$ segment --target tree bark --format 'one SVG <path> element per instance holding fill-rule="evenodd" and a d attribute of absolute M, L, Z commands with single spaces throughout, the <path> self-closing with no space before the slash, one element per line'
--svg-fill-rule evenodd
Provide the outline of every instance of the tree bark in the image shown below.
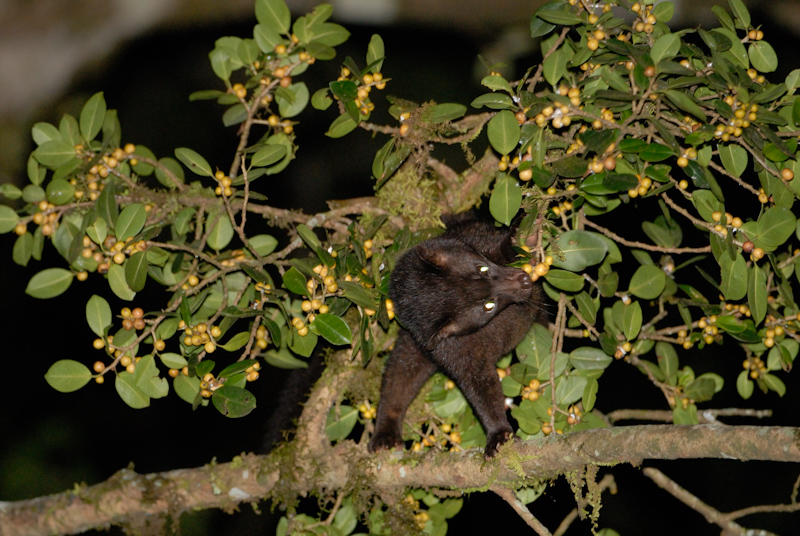
<path fill-rule="evenodd" d="M 422 454 L 391 452 L 369 455 L 365 447 L 348 441 L 326 448 L 309 448 L 296 440 L 280 447 L 267 456 L 242 455 L 231 462 L 143 475 L 124 469 L 103 483 L 30 500 L 0 504 L 0 536 L 71 534 L 124 522 L 143 515 L 178 518 L 181 512 L 190 509 L 220 508 L 228 510 L 243 502 L 255 502 L 267 497 L 293 497 L 317 489 L 343 489 L 356 480 L 384 498 L 399 494 L 407 487 L 462 488 L 475 489 L 502 486 L 515 490 L 530 481 L 551 478 L 587 465 L 639 464 L 648 459 L 687 459 L 716 458 L 746 461 L 800 462 L 800 428 L 760 426 L 730 426 L 714 424 L 689 426 L 650 425 L 588 430 L 523 442 L 515 441 L 504 446 L 495 460 L 485 462 L 480 448 L 461 453 L 432 451 Z"/>

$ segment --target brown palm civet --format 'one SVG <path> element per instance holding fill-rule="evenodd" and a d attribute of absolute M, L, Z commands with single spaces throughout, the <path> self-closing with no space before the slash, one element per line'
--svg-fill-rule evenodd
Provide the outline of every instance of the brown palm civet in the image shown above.
<path fill-rule="evenodd" d="M 540 286 L 533 283 L 525 271 L 505 265 L 516 260 L 511 241 L 515 228 L 498 229 L 491 223 L 478 220 L 469 214 L 448 217 L 446 233 L 425 241 L 406 252 L 398 261 L 391 277 L 390 296 L 402 328 L 385 367 L 374 433 L 369 444 L 370 452 L 403 446 L 402 425 L 406 410 L 428 378 L 436 371 L 441 371 L 456 383 L 472 407 L 487 435 L 485 458 L 492 458 L 513 433 L 506 414 L 505 400 L 495 366 L 496 362 L 516 346 L 542 314 Z"/>

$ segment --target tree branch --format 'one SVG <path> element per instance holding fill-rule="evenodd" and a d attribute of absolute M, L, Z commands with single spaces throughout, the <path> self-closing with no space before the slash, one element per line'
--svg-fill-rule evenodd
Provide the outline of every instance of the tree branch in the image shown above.
<path fill-rule="evenodd" d="M 266 497 L 295 497 L 316 489 L 339 490 L 358 482 L 362 486 L 369 483 L 375 493 L 400 493 L 409 487 L 478 489 L 493 485 L 514 489 L 525 486 L 533 479 L 551 478 L 588 465 L 629 463 L 637 465 L 646 459 L 720 458 L 725 459 L 800 462 L 800 428 L 714 425 L 678 426 L 648 425 L 589 430 L 508 444 L 494 461 L 485 463 L 481 448 L 459 453 L 432 451 L 423 454 L 392 452 L 370 455 L 363 446 L 346 441 L 332 447 L 315 448 L 303 440 L 305 448 L 297 448 L 297 440 L 286 444 L 267 456 L 243 455 L 228 463 L 142 475 L 127 469 L 120 471 L 104 483 L 30 500 L 0 504 L 0 535 L 7 536 L 69 534 L 120 523 L 138 515 L 177 515 L 186 510 L 212 508 L 230 509 L 243 502 L 255 502 Z M 319 423 L 310 422 L 310 428 L 317 428 Z"/>

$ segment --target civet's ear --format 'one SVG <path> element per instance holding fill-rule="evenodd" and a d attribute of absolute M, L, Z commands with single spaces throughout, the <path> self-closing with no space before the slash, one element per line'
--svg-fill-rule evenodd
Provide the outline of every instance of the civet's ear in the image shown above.
<path fill-rule="evenodd" d="M 423 243 L 415 247 L 415 250 L 420 259 L 440 270 L 446 267 L 450 259 L 450 254 L 439 247 L 432 247 Z"/>

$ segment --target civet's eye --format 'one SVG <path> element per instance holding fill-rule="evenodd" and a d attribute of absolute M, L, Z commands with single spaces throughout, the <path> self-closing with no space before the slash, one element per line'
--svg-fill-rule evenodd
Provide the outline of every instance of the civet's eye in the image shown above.
<path fill-rule="evenodd" d="M 487 301 L 484 303 L 484 307 L 485 311 L 489 312 L 495 309 L 496 305 L 496 303 L 492 301 Z"/>
<path fill-rule="evenodd" d="M 486 273 L 489 271 L 489 267 L 485 265 L 481 265 L 479 268 L 479 270 L 480 272 L 485 274 Z"/>

